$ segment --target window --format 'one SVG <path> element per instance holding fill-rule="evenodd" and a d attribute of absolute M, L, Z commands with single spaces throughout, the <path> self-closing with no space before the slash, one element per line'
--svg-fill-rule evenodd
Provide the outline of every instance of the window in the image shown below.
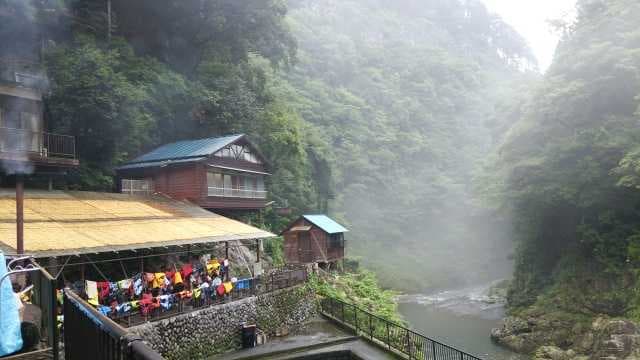
<path fill-rule="evenodd" d="M 207 172 L 207 182 L 209 187 L 222 188 L 223 188 L 224 183 L 223 182 L 223 175 L 220 173 L 209 172 L 208 174 Z"/>
<path fill-rule="evenodd" d="M 266 193 L 264 190 L 264 181 L 262 176 L 258 176 L 234 174 L 226 174 L 212 171 L 207 173 L 207 178 L 208 196 L 221 196 L 234 197 L 257 198 L 266 198 Z"/>
<path fill-rule="evenodd" d="M 263 164 L 254 153 L 252 153 L 248 147 L 234 144 L 229 146 L 218 151 L 214 156 L 222 158 L 227 158 L 244 161 L 257 164 Z"/>
<path fill-rule="evenodd" d="M 343 248 L 344 246 L 344 234 L 342 233 L 338 233 L 334 234 L 330 234 L 329 237 L 329 248 Z"/>

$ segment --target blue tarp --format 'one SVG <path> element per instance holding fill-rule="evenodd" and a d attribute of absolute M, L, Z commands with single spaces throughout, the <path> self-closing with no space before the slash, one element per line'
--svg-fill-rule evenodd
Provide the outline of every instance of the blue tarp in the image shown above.
<path fill-rule="evenodd" d="M 0 356 L 11 354 L 20 350 L 23 345 L 21 334 L 21 327 L 18 306 L 18 300 L 13 291 L 10 278 L 8 276 L 0 285 L 0 332 L 3 336 L 0 336 Z M 4 254 L 0 250 L 0 278 L 7 274 L 6 262 Z"/>

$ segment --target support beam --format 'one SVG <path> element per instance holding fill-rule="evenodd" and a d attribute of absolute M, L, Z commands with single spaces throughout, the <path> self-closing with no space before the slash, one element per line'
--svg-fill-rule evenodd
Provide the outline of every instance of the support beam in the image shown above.
<path fill-rule="evenodd" d="M 261 260 L 261 251 L 262 243 L 261 239 L 256 239 L 256 261 L 258 264 Z"/>
<path fill-rule="evenodd" d="M 17 241 L 16 248 L 18 254 L 24 254 L 24 180 L 22 175 L 18 174 L 16 177 L 16 236 Z"/>
<path fill-rule="evenodd" d="M 225 241 L 225 258 L 228 259 L 229 257 L 229 242 L 227 241 Z"/>

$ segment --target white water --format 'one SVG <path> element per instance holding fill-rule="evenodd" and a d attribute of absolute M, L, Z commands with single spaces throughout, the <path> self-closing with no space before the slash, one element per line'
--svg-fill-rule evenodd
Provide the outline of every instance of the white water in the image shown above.
<path fill-rule="evenodd" d="M 425 335 L 485 359 L 508 360 L 517 360 L 526 359 L 527 357 L 511 352 L 494 344 L 490 339 L 490 332 L 493 327 L 498 327 L 504 315 L 504 300 L 488 296 L 491 283 L 487 285 L 455 290 L 451 290 L 430 294 L 403 295 L 398 298 L 400 311 L 413 328 Z"/>

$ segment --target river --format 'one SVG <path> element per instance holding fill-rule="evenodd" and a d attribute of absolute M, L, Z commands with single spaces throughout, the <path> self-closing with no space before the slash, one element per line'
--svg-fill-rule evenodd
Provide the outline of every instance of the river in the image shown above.
<path fill-rule="evenodd" d="M 412 328 L 427 336 L 485 359 L 506 360 L 523 360 L 529 357 L 517 354 L 495 345 L 490 339 L 490 332 L 492 328 L 499 326 L 504 313 L 504 303 L 488 297 L 489 285 L 463 289 L 445 291 L 428 295 L 403 295 L 398 298 L 399 304 L 399 311 L 410 324 Z"/>

